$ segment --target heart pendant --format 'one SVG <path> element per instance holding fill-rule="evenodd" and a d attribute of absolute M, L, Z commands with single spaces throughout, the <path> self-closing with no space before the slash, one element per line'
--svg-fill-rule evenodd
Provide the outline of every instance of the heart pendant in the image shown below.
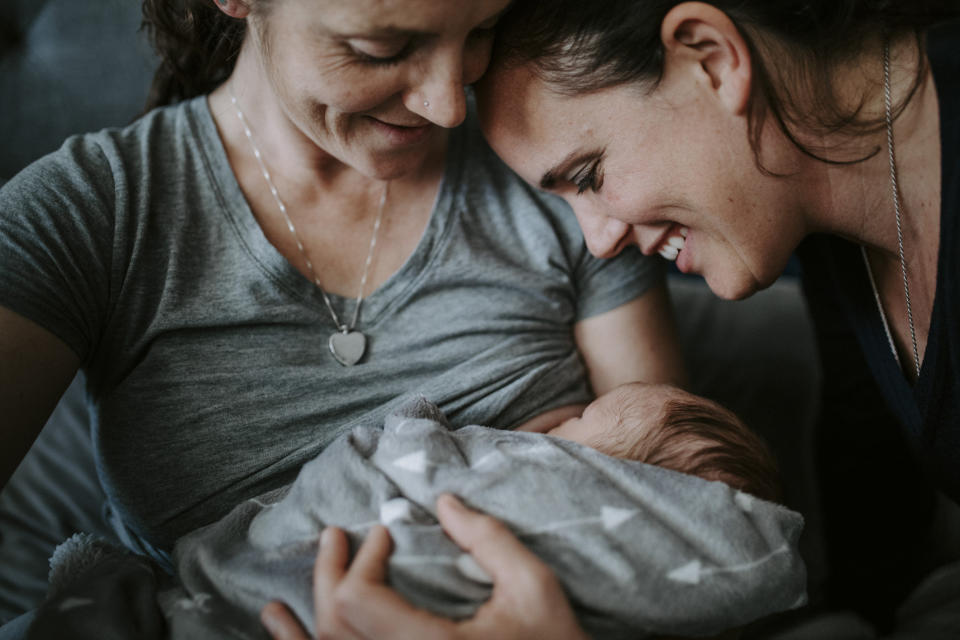
<path fill-rule="evenodd" d="M 347 332 L 337 332 L 331 335 L 328 342 L 329 349 L 334 358 L 342 365 L 347 366 L 351 366 L 359 362 L 365 353 L 366 341 L 364 334 L 356 331 L 351 331 Z"/>

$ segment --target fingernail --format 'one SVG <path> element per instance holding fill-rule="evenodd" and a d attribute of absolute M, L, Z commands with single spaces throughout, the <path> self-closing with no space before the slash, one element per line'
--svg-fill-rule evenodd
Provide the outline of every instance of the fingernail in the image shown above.
<path fill-rule="evenodd" d="M 322 531 L 320 537 L 320 546 L 322 547 L 327 545 L 330 541 L 332 533 L 330 527 L 325 527 Z"/>

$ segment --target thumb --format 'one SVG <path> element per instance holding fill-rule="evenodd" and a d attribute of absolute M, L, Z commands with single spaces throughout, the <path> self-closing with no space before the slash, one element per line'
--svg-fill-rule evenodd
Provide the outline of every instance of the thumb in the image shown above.
<path fill-rule="evenodd" d="M 517 587 L 517 581 L 552 579 L 552 571 L 528 550 L 506 526 L 496 519 L 465 507 L 458 499 L 448 493 L 438 497 L 437 508 L 438 519 L 445 531 L 457 545 L 473 556 L 478 565 L 490 575 L 496 585 Z"/>

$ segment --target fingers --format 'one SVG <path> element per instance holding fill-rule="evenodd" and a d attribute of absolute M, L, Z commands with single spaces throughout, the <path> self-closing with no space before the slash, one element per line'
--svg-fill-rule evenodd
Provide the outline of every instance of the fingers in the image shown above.
<path fill-rule="evenodd" d="M 350 571 L 350 579 L 366 583 L 382 583 L 386 581 L 387 564 L 392 548 L 392 540 L 387 529 L 380 525 L 375 525 L 371 529 L 353 561 Z"/>
<path fill-rule="evenodd" d="M 372 528 L 357 553 L 349 569 L 339 582 L 330 601 L 341 624 L 356 633 L 358 637 L 373 639 L 389 637 L 394 640 L 426 640 L 451 638 L 453 626 L 451 622 L 414 608 L 386 583 L 388 562 L 393 546 L 388 530 L 378 525 Z"/>
<path fill-rule="evenodd" d="M 553 640 L 584 640 L 588 637 L 581 629 L 558 581 L 548 566 L 531 553 L 508 528 L 495 519 L 467 508 L 452 496 L 443 494 L 437 502 L 438 517 L 445 530 L 458 545 L 473 556 L 476 561 L 493 579 L 494 584 L 492 596 L 477 612 L 475 616 L 459 625 L 458 632 L 464 638 L 487 638 L 494 637 L 506 639 L 549 638 Z"/>
<path fill-rule="evenodd" d="M 491 577 L 495 584 L 516 584 L 517 579 L 527 583 L 553 580 L 553 574 L 539 559 L 522 544 L 512 532 L 496 519 L 469 509 L 452 495 L 444 494 L 437 500 L 437 516 L 444 529 L 457 545 L 472 555 L 476 561 Z"/>
<path fill-rule="evenodd" d="M 310 640 L 310 636 L 290 610 L 284 604 L 275 601 L 268 604 L 262 609 L 260 617 L 262 623 L 274 640 Z"/>
<path fill-rule="evenodd" d="M 344 532 L 336 527 L 327 527 L 322 532 L 313 574 L 314 584 L 314 601 L 316 616 L 319 621 L 321 614 L 333 613 L 329 610 L 333 606 L 336 589 L 345 576 L 349 559 L 349 543 Z"/>
<path fill-rule="evenodd" d="M 387 564 L 393 546 L 388 530 L 380 525 L 371 529 L 351 564 L 349 542 L 344 532 L 334 527 L 328 527 L 322 533 L 314 569 L 315 634 L 317 638 L 344 640 L 372 640 L 389 637 L 395 640 L 447 640 L 454 637 L 454 623 L 413 607 L 386 584 Z M 286 606 L 272 602 L 261 612 L 261 619 L 275 640 L 306 640 L 310 637 Z"/>

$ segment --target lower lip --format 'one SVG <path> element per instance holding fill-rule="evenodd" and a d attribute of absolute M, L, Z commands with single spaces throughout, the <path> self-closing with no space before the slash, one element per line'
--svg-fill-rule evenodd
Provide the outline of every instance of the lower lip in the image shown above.
<path fill-rule="evenodd" d="M 370 117 L 370 121 L 375 129 L 387 138 L 393 145 L 402 146 L 415 144 L 423 140 L 430 132 L 433 126 L 429 124 L 417 127 L 407 127 L 394 125 L 383 122 L 375 118 Z"/>
<path fill-rule="evenodd" d="M 687 239 L 685 237 L 684 248 L 679 253 L 675 262 L 676 268 L 682 273 L 686 274 L 691 272 L 692 268 L 691 259 L 689 254 L 690 248 L 690 242 L 689 231 Z"/>

